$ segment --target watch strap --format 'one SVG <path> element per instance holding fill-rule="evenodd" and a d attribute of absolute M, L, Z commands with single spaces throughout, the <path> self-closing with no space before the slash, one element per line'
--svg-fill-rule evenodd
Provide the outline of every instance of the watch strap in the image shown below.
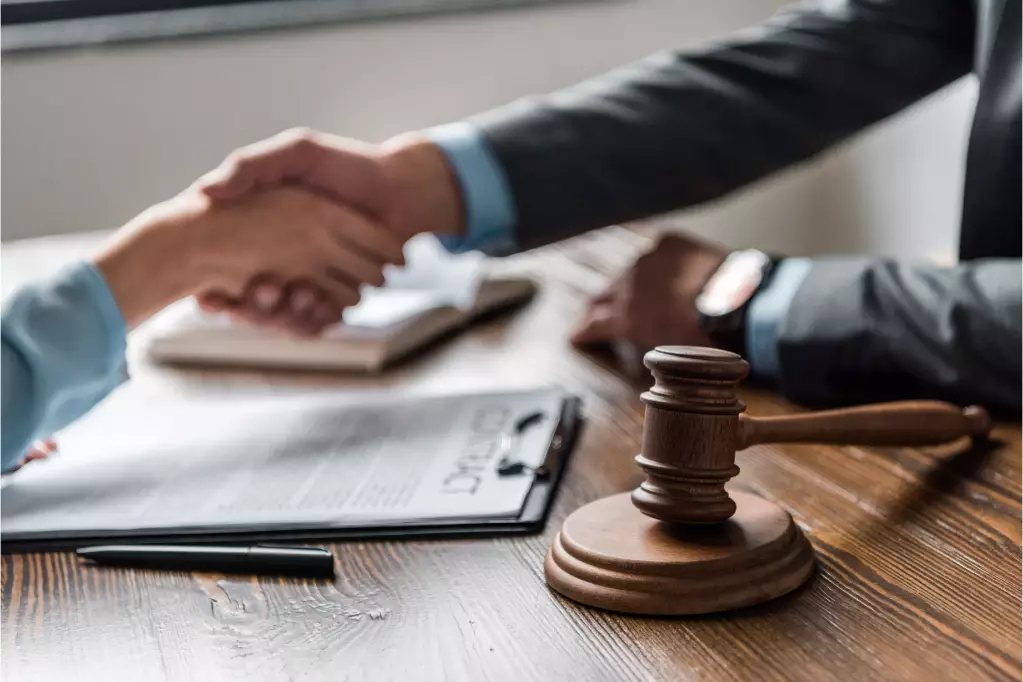
<path fill-rule="evenodd" d="M 727 315 L 719 317 L 709 317 L 700 312 L 700 321 L 705 331 L 715 346 L 746 357 L 747 353 L 747 345 L 748 315 L 751 303 L 758 293 L 768 286 L 782 258 L 772 254 L 765 254 L 769 260 L 763 270 L 760 281 L 743 304 Z"/>

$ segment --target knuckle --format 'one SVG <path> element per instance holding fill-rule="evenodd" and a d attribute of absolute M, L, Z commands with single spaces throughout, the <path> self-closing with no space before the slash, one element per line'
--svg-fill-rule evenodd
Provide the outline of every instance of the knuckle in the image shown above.
<path fill-rule="evenodd" d="M 684 247 L 684 243 L 682 239 L 675 235 L 665 235 L 660 238 L 652 249 L 645 254 L 642 260 L 646 263 L 656 262 L 672 254 L 677 252 Z"/>
<path fill-rule="evenodd" d="M 346 289 L 343 295 L 342 303 L 347 306 L 352 306 L 357 305 L 361 298 L 361 292 L 357 289 Z"/>
<path fill-rule="evenodd" d="M 334 209 L 329 202 L 309 192 L 303 191 L 295 186 L 285 186 L 278 189 L 290 200 L 297 217 L 312 230 L 319 230 L 335 222 Z M 315 248 L 322 248 L 323 244 L 317 244 Z"/>
<path fill-rule="evenodd" d="M 674 247 L 684 243 L 683 239 L 680 235 L 672 233 L 662 234 L 659 238 L 654 248 L 655 251 L 659 249 Z"/>
<path fill-rule="evenodd" d="M 281 139 L 287 146 L 300 149 L 309 148 L 316 146 L 319 140 L 319 133 L 311 128 L 305 127 L 293 127 L 281 133 Z"/>
<path fill-rule="evenodd" d="M 227 155 L 223 163 L 224 167 L 231 170 L 236 170 L 245 165 L 249 158 L 248 150 L 245 148 L 240 148 L 235 150 L 234 150 Z"/>
<path fill-rule="evenodd" d="M 400 266 L 405 264 L 404 247 L 403 243 L 397 239 L 389 239 L 387 256 L 389 263 Z"/>
<path fill-rule="evenodd" d="M 345 222 L 342 211 L 334 204 L 329 201 L 310 194 L 304 195 L 307 209 L 314 220 L 326 227 L 338 227 L 343 226 Z"/>
<path fill-rule="evenodd" d="M 303 211 L 307 213 L 311 218 L 319 222 L 335 222 L 340 211 L 338 207 L 330 200 L 322 196 L 309 191 L 302 191 L 298 186 L 293 186 L 289 188 L 294 190 L 294 195 L 301 205 Z"/>

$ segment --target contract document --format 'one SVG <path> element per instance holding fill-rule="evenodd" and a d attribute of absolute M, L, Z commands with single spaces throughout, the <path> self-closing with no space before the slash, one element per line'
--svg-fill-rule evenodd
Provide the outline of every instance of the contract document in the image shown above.
<path fill-rule="evenodd" d="M 555 386 L 532 390 L 466 395 L 395 396 L 384 392 L 315 392 L 285 396 L 208 398 L 164 403 L 139 399 L 122 387 L 88 416 L 58 436 L 59 453 L 4 477 L 0 499 L 3 540 L 57 537 L 159 534 L 284 528 L 293 529 L 367 525 L 399 525 L 433 520 L 516 517 L 521 511 L 536 475 L 552 447 L 567 395 Z"/>

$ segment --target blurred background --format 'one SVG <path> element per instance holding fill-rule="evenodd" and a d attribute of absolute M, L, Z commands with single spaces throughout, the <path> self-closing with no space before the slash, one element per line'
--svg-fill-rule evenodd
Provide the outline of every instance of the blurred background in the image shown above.
<path fill-rule="evenodd" d="M 179 191 L 236 147 L 298 124 L 375 142 L 402 131 L 454 120 L 527 94 L 549 91 L 662 49 L 693 46 L 764 19 L 786 3 L 778 0 L 579 0 L 572 2 L 496 0 L 283 0 L 255 5 L 226 0 L 227 15 L 207 6 L 180 22 L 181 14 L 118 15 L 118 8 L 136 8 L 147 0 L 62 0 L 87 15 L 98 5 L 111 14 L 99 20 L 39 22 L 54 0 L 3 0 L 2 237 L 6 240 L 117 227 L 147 206 Z M 775 177 L 727 200 L 689 212 L 683 221 L 695 231 L 733 246 L 753 246 L 791 253 L 867 252 L 951 261 L 956 247 L 963 159 L 974 86 L 965 79 L 811 165 Z M 221 22 L 224 27 L 306 24 L 277 30 L 217 31 L 204 36 L 172 37 Z M 118 34 L 134 40 L 103 44 Z"/>

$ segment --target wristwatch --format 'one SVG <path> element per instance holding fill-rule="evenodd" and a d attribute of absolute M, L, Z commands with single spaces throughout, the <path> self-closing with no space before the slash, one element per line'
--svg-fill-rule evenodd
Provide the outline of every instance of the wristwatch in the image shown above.
<path fill-rule="evenodd" d="M 776 264 L 776 259 L 761 251 L 752 249 L 731 252 L 714 273 L 708 279 L 695 300 L 701 326 L 716 346 L 746 356 L 746 320 L 748 307 L 755 294 L 767 284 Z"/>

